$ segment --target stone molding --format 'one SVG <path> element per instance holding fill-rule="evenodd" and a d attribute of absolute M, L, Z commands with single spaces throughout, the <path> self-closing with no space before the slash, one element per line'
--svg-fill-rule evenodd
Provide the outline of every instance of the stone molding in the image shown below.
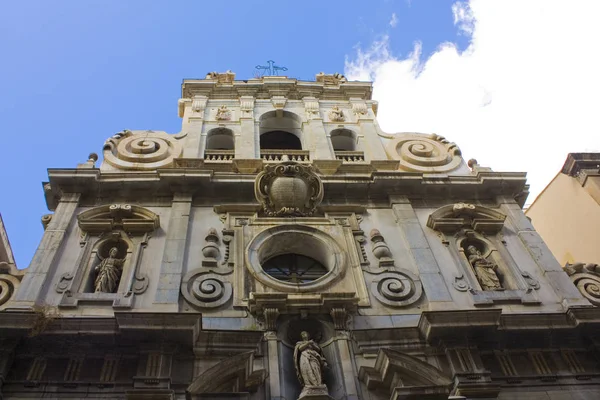
<path fill-rule="evenodd" d="M 95 207 L 83 212 L 77 216 L 78 225 L 83 232 L 93 234 L 109 232 L 118 229 L 122 229 L 128 232 L 140 234 L 151 232 L 160 227 L 160 220 L 158 215 L 146 208 L 140 206 L 127 204 L 112 204 Z"/>
<path fill-rule="evenodd" d="M 454 233 L 464 228 L 472 229 L 477 232 L 489 234 L 494 234 L 499 232 L 504 226 L 506 215 L 496 210 L 483 206 L 466 203 L 456 203 L 440 207 L 429 216 L 426 225 L 430 228 L 437 231 L 447 233 Z"/>
<path fill-rule="evenodd" d="M 374 367 L 360 367 L 358 376 L 359 380 L 365 384 L 368 390 L 385 390 L 390 396 L 390 400 L 415 400 L 419 399 L 440 400 L 447 400 L 451 390 L 452 380 L 437 368 L 416 358 L 398 351 L 387 348 L 381 348 L 378 352 Z"/>
<path fill-rule="evenodd" d="M 186 390 L 187 398 L 192 399 L 196 399 L 207 398 L 199 395 L 207 394 L 226 393 L 232 393 L 232 388 L 237 392 L 254 392 L 264 381 L 268 375 L 266 370 L 262 369 L 254 370 L 254 351 L 249 351 L 225 359 L 219 362 L 196 377 Z"/>

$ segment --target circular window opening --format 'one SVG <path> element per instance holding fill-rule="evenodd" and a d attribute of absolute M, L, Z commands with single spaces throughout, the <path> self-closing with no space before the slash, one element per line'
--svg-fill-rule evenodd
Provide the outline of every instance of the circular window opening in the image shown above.
<path fill-rule="evenodd" d="M 328 273 L 328 269 L 318 261 L 310 257 L 304 255 L 292 253 L 277 255 L 269 259 L 262 264 L 263 269 L 267 274 L 276 279 L 288 283 L 296 284 L 303 283 L 310 283 L 320 278 Z"/>

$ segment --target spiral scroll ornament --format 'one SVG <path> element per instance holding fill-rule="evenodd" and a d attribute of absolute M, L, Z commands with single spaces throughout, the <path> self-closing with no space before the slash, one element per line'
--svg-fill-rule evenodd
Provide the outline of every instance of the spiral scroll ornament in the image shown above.
<path fill-rule="evenodd" d="M 182 156 L 182 146 L 179 140 L 182 136 L 177 136 L 169 135 L 165 132 L 145 131 L 133 131 L 126 130 L 118 133 L 106 141 L 103 148 L 104 155 L 104 159 L 107 163 L 116 168 L 128 170 L 150 170 L 171 165 L 174 158 Z"/>
<path fill-rule="evenodd" d="M 182 280 L 181 293 L 188 302 L 200 308 L 216 308 L 221 306 L 228 302 L 231 298 L 233 293 L 232 285 L 223 276 L 213 272 L 206 268 L 198 268 L 187 273 Z"/>
<path fill-rule="evenodd" d="M 7 274 L 0 274 L 0 306 L 1 306 L 9 301 L 16 289 L 19 285 L 20 281 L 17 277 Z"/>
<path fill-rule="evenodd" d="M 393 307 L 404 307 L 414 303 L 419 300 L 422 294 L 422 286 L 420 280 L 408 271 L 399 271 L 389 272 L 378 275 L 371 285 L 371 291 L 377 300 L 386 305 Z"/>
<path fill-rule="evenodd" d="M 451 171 L 459 167 L 462 161 L 461 152 L 457 145 L 446 140 L 444 137 L 434 134 L 401 133 L 391 137 L 392 140 L 387 144 L 386 149 L 390 157 L 400 161 L 400 169 L 408 171 L 430 173 Z"/>
<path fill-rule="evenodd" d="M 565 271 L 570 277 L 573 283 L 584 297 L 591 303 L 597 306 L 600 306 L 600 265 L 594 264 L 575 263 L 566 266 Z"/>

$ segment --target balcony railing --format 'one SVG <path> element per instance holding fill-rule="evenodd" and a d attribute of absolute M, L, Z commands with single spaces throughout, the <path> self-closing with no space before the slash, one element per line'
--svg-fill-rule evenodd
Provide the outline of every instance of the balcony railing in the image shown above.
<path fill-rule="evenodd" d="M 235 150 L 209 150 L 205 150 L 205 154 L 204 158 L 206 162 L 225 162 L 232 161 L 235 156 Z"/>
<path fill-rule="evenodd" d="M 358 151 L 335 151 L 335 156 L 337 160 L 340 160 L 344 163 L 365 163 L 364 152 Z"/>
<path fill-rule="evenodd" d="M 309 162 L 310 158 L 309 151 L 301 150 L 266 150 L 262 149 L 261 152 L 261 159 L 265 162 L 279 162 L 286 161 L 305 162 Z"/>

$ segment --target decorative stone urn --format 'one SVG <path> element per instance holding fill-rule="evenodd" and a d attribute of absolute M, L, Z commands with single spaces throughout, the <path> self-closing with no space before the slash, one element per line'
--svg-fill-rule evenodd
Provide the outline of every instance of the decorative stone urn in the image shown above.
<path fill-rule="evenodd" d="M 318 205 L 323 199 L 323 186 L 312 165 L 305 165 L 291 161 L 286 161 L 279 164 L 266 166 L 262 172 L 258 174 L 255 184 L 255 194 L 258 201 L 262 204 L 265 214 L 272 217 L 283 216 L 291 217 L 298 216 L 304 217 L 313 215 Z"/>

